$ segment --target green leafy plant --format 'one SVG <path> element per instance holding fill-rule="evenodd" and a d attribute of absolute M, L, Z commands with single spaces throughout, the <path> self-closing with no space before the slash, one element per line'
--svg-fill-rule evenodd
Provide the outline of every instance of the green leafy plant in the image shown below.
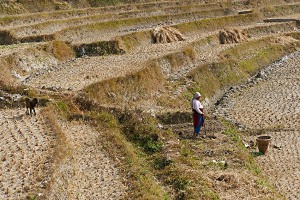
<path fill-rule="evenodd" d="M 155 121 L 150 115 L 142 113 L 142 112 L 138 110 L 133 110 L 135 111 L 127 112 L 119 118 L 120 121 L 123 126 L 123 131 L 126 137 L 131 141 L 140 147 L 144 149 L 144 151 L 151 154 L 160 151 L 162 148 L 162 143 L 159 139 L 159 134 L 158 136 L 159 130 L 154 126 Z"/>
<path fill-rule="evenodd" d="M 172 164 L 173 162 L 172 160 L 168 159 L 165 157 L 158 157 L 154 159 L 154 168 L 158 170 L 161 170 L 168 166 Z"/>
<path fill-rule="evenodd" d="M 186 189 L 186 188 L 190 182 L 190 180 L 188 179 L 186 179 L 182 177 L 177 177 L 173 179 L 172 178 L 171 182 L 176 190 L 178 190 L 178 191 Z"/>
<path fill-rule="evenodd" d="M 58 109 L 62 111 L 67 111 L 68 107 L 66 103 L 62 101 L 58 101 L 56 104 Z"/>

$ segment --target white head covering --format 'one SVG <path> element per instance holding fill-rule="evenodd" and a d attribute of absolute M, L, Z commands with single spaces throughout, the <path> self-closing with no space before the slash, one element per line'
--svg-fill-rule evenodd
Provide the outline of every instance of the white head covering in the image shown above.
<path fill-rule="evenodd" d="M 197 91 L 194 95 L 194 99 L 195 98 L 201 97 L 201 94 L 198 92 Z"/>

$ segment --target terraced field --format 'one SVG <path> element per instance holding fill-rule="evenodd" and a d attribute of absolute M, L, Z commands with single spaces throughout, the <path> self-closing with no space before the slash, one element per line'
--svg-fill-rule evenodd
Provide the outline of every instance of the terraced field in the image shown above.
<path fill-rule="evenodd" d="M 189 99 L 196 90 L 200 91 L 204 97 L 203 102 L 209 113 L 208 118 L 218 119 L 223 118 L 233 124 L 242 131 L 253 131 L 257 133 L 263 130 L 274 138 L 274 144 L 267 155 L 254 158 L 262 169 L 262 175 L 272 175 L 267 180 L 283 199 L 299 199 L 299 158 L 299 90 L 299 70 L 297 64 L 299 60 L 300 35 L 299 28 L 300 2 L 295 0 L 257 1 L 228 1 L 216 0 L 196 1 L 192 0 L 176 1 L 151 0 L 103 7 L 90 7 L 88 3 L 80 5 L 64 3 L 64 10 L 36 12 L 23 5 L 8 1 L 5 5 L 20 8 L 17 15 L 0 14 L 0 84 L 0 104 L 1 144 L 0 199 L 23 199 L 27 198 L 48 199 L 126 199 L 135 198 L 146 199 L 141 195 L 132 197 L 135 187 L 128 183 L 127 176 L 119 166 L 120 159 L 113 158 L 109 151 L 101 147 L 104 143 L 99 142 L 109 124 L 101 131 L 85 121 L 64 118 L 43 108 L 38 108 L 37 116 L 26 116 L 21 103 L 26 95 L 32 96 L 45 97 L 60 109 L 66 111 L 69 107 L 57 100 L 58 96 L 77 103 L 76 113 L 93 112 L 89 105 L 124 112 L 129 108 L 137 108 L 154 116 L 165 116 L 169 113 L 189 112 Z M 220 199 L 252 199 L 265 197 L 274 198 L 253 175 L 241 170 L 240 175 L 234 174 L 234 170 L 226 172 L 231 179 L 218 182 L 213 170 L 203 171 L 208 176 L 204 178 Z M 222 134 L 225 128 L 212 120 L 209 124 L 208 133 L 217 137 L 209 137 L 209 141 L 201 144 L 206 149 L 210 143 L 214 152 L 219 150 L 219 145 L 227 141 Z M 162 185 L 163 193 L 173 199 L 197 199 L 202 197 L 189 197 L 187 192 L 182 192 L 184 186 L 174 189 L 169 185 L 164 185 L 161 174 L 154 178 L 157 185 Z M 182 41 L 171 40 L 167 43 L 157 43 L 154 33 L 162 27 L 170 27 L 184 35 Z M 190 137 L 181 134 L 192 133 L 187 117 L 167 125 L 172 132 L 180 135 L 179 140 L 184 142 Z M 7 93 L 6 88 L 11 87 L 25 87 L 18 98 Z M 235 32 L 235 41 L 228 36 L 227 40 L 232 42 L 223 42 L 220 33 L 226 30 Z M 226 153 L 217 159 L 233 159 L 233 166 L 245 166 Z M 204 160 L 195 162 L 203 166 L 214 156 L 205 153 Z M 241 140 L 255 140 L 255 135 L 241 134 Z M 198 170 L 192 164 L 180 163 L 188 166 L 192 173 Z M 199 141 L 190 140 L 192 151 L 195 146 L 199 145 Z M 207 196 L 201 198 L 213 199 L 212 193 L 204 192 Z M 257 184 L 250 182 L 241 176 L 253 178 Z M 165 146 L 177 146 L 177 142 L 169 142 Z M 171 156 L 177 157 L 176 153 L 164 149 Z M 218 171 L 218 175 L 222 176 L 223 171 Z M 233 188 L 238 188 L 238 192 L 233 192 Z M 283 58 L 280 62 L 272 63 Z"/>
<path fill-rule="evenodd" d="M 287 199 L 298 199 L 300 186 L 298 185 L 299 175 L 296 170 L 299 166 L 298 158 L 299 156 L 299 111 L 299 68 L 297 63 L 299 62 L 299 52 L 284 57 L 281 61 L 270 66 L 260 73 L 262 76 L 251 82 L 249 87 L 239 89 L 239 91 L 235 91 L 225 100 L 229 102 L 226 106 L 219 107 L 219 112 L 228 117 L 235 123 L 238 123 L 240 127 L 250 128 L 257 130 L 265 130 L 265 134 L 270 135 L 273 139 L 272 144 L 275 148 L 271 150 L 268 156 L 259 158 L 258 160 L 266 170 L 265 173 L 276 186 L 280 190 L 285 193 Z M 254 141 L 255 137 L 253 136 L 246 139 Z"/>

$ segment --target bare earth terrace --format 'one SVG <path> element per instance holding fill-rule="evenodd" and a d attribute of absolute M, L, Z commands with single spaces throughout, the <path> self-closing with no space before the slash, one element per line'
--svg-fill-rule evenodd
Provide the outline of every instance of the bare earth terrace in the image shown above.
<path fill-rule="evenodd" d="M 248 1 L 173 1 L 136 1 L 136 3 L 106 7 L 86 8 L 51 12 L 31 13 L 20 15 L 2 15 L 0 19 L 2 37 L 9 41 L 0 41 L 0 68 L 4 72 L 1 78 L 6 74 L 16 83 L 34 90 L 38 94 L 68 95 L 73 96 L 84 90 L 92 84 L 105 83 L 114 78 L 126 79 L 128 75 L 134 76 L 143 70 L 150 63 L 156 63 L 164 80 L 163 88 L 156 92 L 161 95 L 170 95 L 175 98 L 190 94 L 190 83 L 195 83 L 190 74 L 195 70 L 207 68 L 222 78 L 222 70 L 218 72 L 214 65 L 228 60 L 237 65 L 241 63 L 256 60 L 263 61 L 268 53 L 280 49 L 278 54 L 299 50 L 299 0 L 289 1 L 277 0 L 271 3 L 261 4 Z M 44 198 L 49 199 L 123 199 L 130 196 L 130 186 L 115 162 L 99 143 L 100 131 L 91 125 L 80 120 L 66 120 L 50 114 L 46 108 L 37 108 L 37 116 L 26 116 L 23 108 L 12 107 L 0 110 L 0 166 L 0 199 Z M 216 118 L 221 117 L 229 121 L 242 131 L 248 130 L 256 133 L 252 135 L 241 135 L 243 141 L 254 141 L 257 134 L 263 131 L 274 139 L 267 155 L 255 157 L 269 183 L 288 199 L 299 199 L 299 163 L 300 88 L 299 67 L 300 56 L 297 52 L 284 57 L 281 61 L 274 64 L 260 67 L 264 69 L 254 78 L 248 77 L 248 82 L 240 86 L 232 87 L 225 95 L 215 111 Z M 216 170 L 208 169 L 203 177 L 218 194 L 220 199 L 237 199 L 270 197 L 270 193 L 255 176 L 242 168 L 237 174 L 232 168 L 227 170 Z M 185 144 L 185 138 L 165 144 L 165 148 L 170 147 L 167 155 L 177 157 L 184 152 L 188 145 L 192 151 L 205 156 L 196 162 L 209 165 L 214 157 L 213 153 L 222 154 L 219 158 L 227 158 L 232 165 L 242 166 L 243 164 L 231 157 L 235 148 L 221 132 L 223 127 L 212 118 L 208 123 L 209 127 L 208 132 L 217 138 L 209 138 L 203 142 L 190 140 L 190 144 Z M 109 52 L 102 55 L 76 55 L 75 46 L 109 41 L 117 42 L 121 51 L 115 54 Z M 161 26 L 170 26 L 180 31 L 185 36 L 184 40 L 170 43 L 154 44 L 153 37 L 153 29 Z M 247 32 L 247 37 L 237 43 L 220 44 L 219 31 L 229 28 Z M 70 55 L 62 60 L 58 55 L 52 44 L 58 40 L 64 44 Z M 181 131 L 190 131 L 191 125 L 184 122 L 171 126 L 179 135 Z M 184 162 L 178 166 L 187 166 L 191 175 L 198 170 L 193 168 L 193 163 Z M 156 105 L 152 106 L 156 99 L 150 99 L 144 106 L 154 109 Z M 171 146 L 182 145 L 179 153 L 172 152 Z M 165 193 L 170 192 L 169 185 L 163 187 Z M 227 149 L 222 149 L 223 143 L 228 143 Z M 3 95 L 0 103 L 7 97 Z M 154 180 L 161 184 L 156 176 Z M 207 150 L 199 150 L 200 146 Z M 227 89 L 225 84 L 222 91 Z"/>

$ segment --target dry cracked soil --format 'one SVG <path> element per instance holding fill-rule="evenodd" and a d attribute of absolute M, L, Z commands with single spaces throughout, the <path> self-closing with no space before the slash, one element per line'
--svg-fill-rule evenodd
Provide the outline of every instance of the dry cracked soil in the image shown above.
<path fill-rule="evenodd" d="M 300 53 L 296 52 L 283 58 L 279 61 L 271 65 L 261 72 L 258 76 L 241 87 L 237 88 L 228 95 L 226 106 L 220 106 L 218 112 L 223 116 L 235 123 L 242 128 L 253 129 L 256 134 L 261 134 L 271 136 L 272 140 L 268 150 L 266 154 L 256 158 L 263 169 L 263 172 L 276 187 L 278 191 L 282 191 L 288 199 L 296 200 L 300 198 L 300 161 L 299 157 L 300 149 L 300 70 L 299 66 L 300 58 Z M 251 141 L 255 141 L 257 136 L 249 136 L 246 140 Z"/>
<path fill-rule="evenodd" d="M 79 122 L 58 122 L 65 137 L 64 148 L 66 149 L 65 155 L 56 163 L 52 157 L 58 139 L 55 133 L 50 129 L 47 120 L 37 111 L 37 116 L 31 116 L 25 115 L 24 109 L 10 109 L 8 110 L 1 110 L 0 115 L 1 133 L 0 131 L 1 145 L 0 156 L 1 160 L 0 189 L 0 199 L 25 199 L 30 197 L 29 191 L 34 195 L 38 194 L 39 197 L 46 197 L 50 199 L 121 199 L 126 192 L 126 188 L 115 164 L 101 148 L 97 143 L 97 138 L 99 134 L 93 127 Z M 51 184 L 50 192 L 45 188 Z M 48 177 L 51 172 L 54 176 Z"/>

